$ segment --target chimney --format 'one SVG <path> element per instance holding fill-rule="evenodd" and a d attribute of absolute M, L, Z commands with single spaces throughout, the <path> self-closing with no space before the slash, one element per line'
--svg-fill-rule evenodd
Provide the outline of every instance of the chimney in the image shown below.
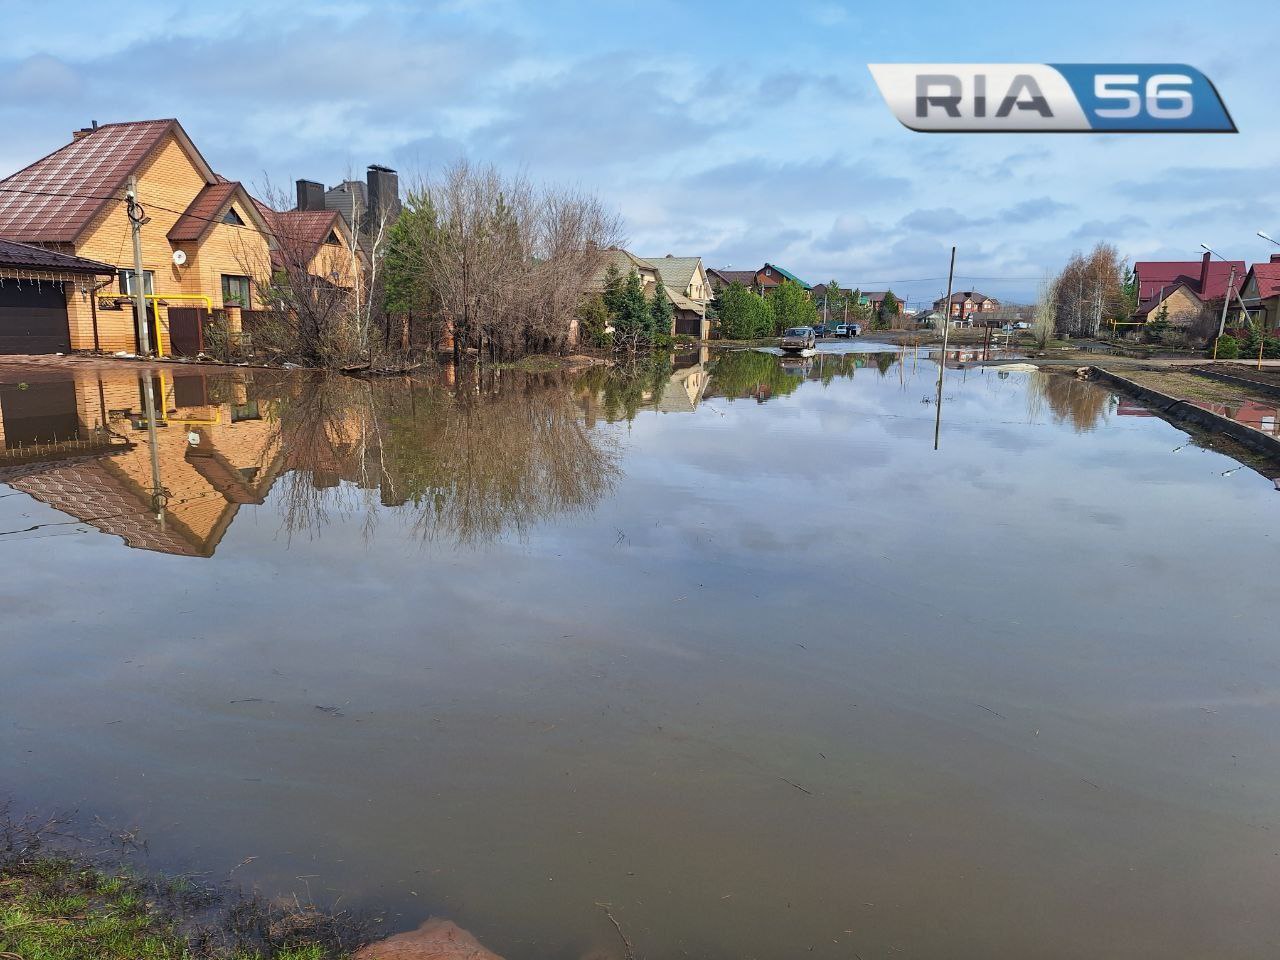
<path fill-rule="evenodd" d="M 73 131 L 72 138 L 73 142 L 77 141 L 89 135 L 98 129 L 98 121 L 93 120 L 90 127 L 83 128 Z"/>
<path fill-rule="evenodd" d="M 372 232 L 380 218 L 386 213 L 389 221 L 395 219 L 401 208 L 397 172 L 390 168 L 372 163 L 367 169 L 368 211 L 363 228 L 366 233 Z"/>
<path fill-rule="evenodd" d="M 1206 251 L 1202 259 L 1200 278 L 1200 287 L 1199 291 L 1202 296 L 1206 296 L 1208 288 L 1208 280 L 1210 268 L 1211 254 Z"/>
<path fill-rule="evenodd" d="M 297 210 L 303 211 L 310 210 L 325 210 L 325 192 L 323 184 L 305 179 L 298 179 L 296 183 Z"/>
<path fill-rule="evenodd" d="M 1280 252 L 1275 254 L 1271 254 L 1269 258 L 1269 263 L 1280 263 Z"/>

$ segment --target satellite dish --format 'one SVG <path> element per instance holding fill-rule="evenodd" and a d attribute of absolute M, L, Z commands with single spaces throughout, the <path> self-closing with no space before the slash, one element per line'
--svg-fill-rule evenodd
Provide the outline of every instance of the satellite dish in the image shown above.
<path fill-rule="evenodd" d="M 173 263 L 177 266 L 183 266 L 187 260 L 187 254 L 182 250 L 177 250 L 173 252 L 172 257 Z"/>

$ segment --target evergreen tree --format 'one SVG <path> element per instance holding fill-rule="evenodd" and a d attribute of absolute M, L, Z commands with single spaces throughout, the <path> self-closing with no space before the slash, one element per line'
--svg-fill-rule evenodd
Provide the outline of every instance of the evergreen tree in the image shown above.
<path fill-rule="evenodd" d="M 426 265 L 425 248 L 435 228 L 435 212 L 427 196 L 410 193 L 400 214 L 388 230 L 383 265 L 384 306 L 387 313 L 396 316 L 422 316 L 429 310 L 430 294 Z"/>
<path fill-rule="evenodd" d="M 799 284 L 785 279 L 769 296 L 775 319 L 775 329 L 782 330 L 798 326 L 815 326 L 818 322 L 818 314 L 816 306 Z"/>
<path fill-rule="evenodd" d="M 579 326 L 579 338 L 582 343 L 597 347 L 606 347 L 611 343 L 611 337 L 606 328 L 612 319 L 601 294 L 595 294 L 586 298 L 579 308 L 578 314 Z"/>
<path fill-rule="evenodd" d="M 891 290 L 887 290 L 880 307 L 880 315 L 886 326 L 889 326 L 896 322 L 901 312 L 901 304 Z"/>
<path fill-rule="evenodd" d="M 624 284 L 624 280 L 615 262 L 610 262 L 607 266 L 602 297 L 605 306 L 614 322 L 621 312 L 622 297 Z"/>
<path fill-rule="evenodd" d="M 721 292 L 719 311 L 721 335 L 725 338 L 742 340 L 769 337 L 774 333 L 775 321 L 771 304 L 736 280 Z"/>
<path fill-rule="evenodd" d="M 638 273 L 633 269 L 624 281 L 618 298 L 614 324 L 616 328 L 616 340 L 620 340 L 632 349 L 652 341 L 653 322 L 649 304 L 644 295 L 643 283 Z"/>
<path fill-rule="evenodd" d="M 653 327 L 653 332 L 658 335 L 671 335 L 673 328 L 673 306 L 664 286 L 660 282 L 656 287 L 654 296 L 650 306 L 650 311 Z"/>

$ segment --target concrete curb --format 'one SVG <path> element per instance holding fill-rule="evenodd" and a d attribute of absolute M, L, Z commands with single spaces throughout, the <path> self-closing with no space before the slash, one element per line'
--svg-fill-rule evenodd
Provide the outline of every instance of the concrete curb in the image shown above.
<path fill-rule="evenodd" d="M 1089 368 L 1095 377 L 1120 389 L 1150 404 L 1163 416 L 1172 419 L 1184 420 L 1209 430 L 1224 434 L 1252 450 L 1280 462 L 1280 440 L 1253 428 L 1195 405 L 1188 401 L 1178 399 L 1137 383 L 1112 372 L 1094 366 Z"/>
<path fill-rule="evenodd" d="M 1222 382 L 1274 396 L 1280 397 L 1280 386 L 1254 381 L 1247 378 L 1224 373 L 1208 368 L 1193 367 L 1190 371 L 1196 374 L 1218 380 Z"/>

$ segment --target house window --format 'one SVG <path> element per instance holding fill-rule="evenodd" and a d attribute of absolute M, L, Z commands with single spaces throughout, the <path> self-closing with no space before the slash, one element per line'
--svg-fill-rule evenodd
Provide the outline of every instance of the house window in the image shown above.
<path fill-rule="evenodd" d="M 250 279 L 246 276 L 222 275 L 222 289 L 223 305 L 236 305 L 247 307 L 251 305 L 250 296 Z"/>
<path fill-rule="evenodd" d="M 771 269 L 767 268 L 766 268 L 765 272 L 766 276 L 770 276 L 773 274 L 772 273 Z"/>
<path fill-rule="evenodd" d="M 122 293 L 128 296 L 133 296 L 135 292 L 133 280 L 135 276 L 134 271 L 121 269 L 118 273 L 119 286 Z M 144 274 L 143 291 L 145 295 L 154 295 L 154 271 L 146 270 Z"/>
<path fill-rule="evenodd" d="M 326 244 L 336 245 L 340 245 L 341 241 L 337 235 L 336 232 L 331 230 L 325 241 Z"/>
<path fill-rule="evenodd" d="M 233 207 L 229 207 L 222 219 L 223 223 L 239 226 L 245 226 L 244 222 Z"/>

